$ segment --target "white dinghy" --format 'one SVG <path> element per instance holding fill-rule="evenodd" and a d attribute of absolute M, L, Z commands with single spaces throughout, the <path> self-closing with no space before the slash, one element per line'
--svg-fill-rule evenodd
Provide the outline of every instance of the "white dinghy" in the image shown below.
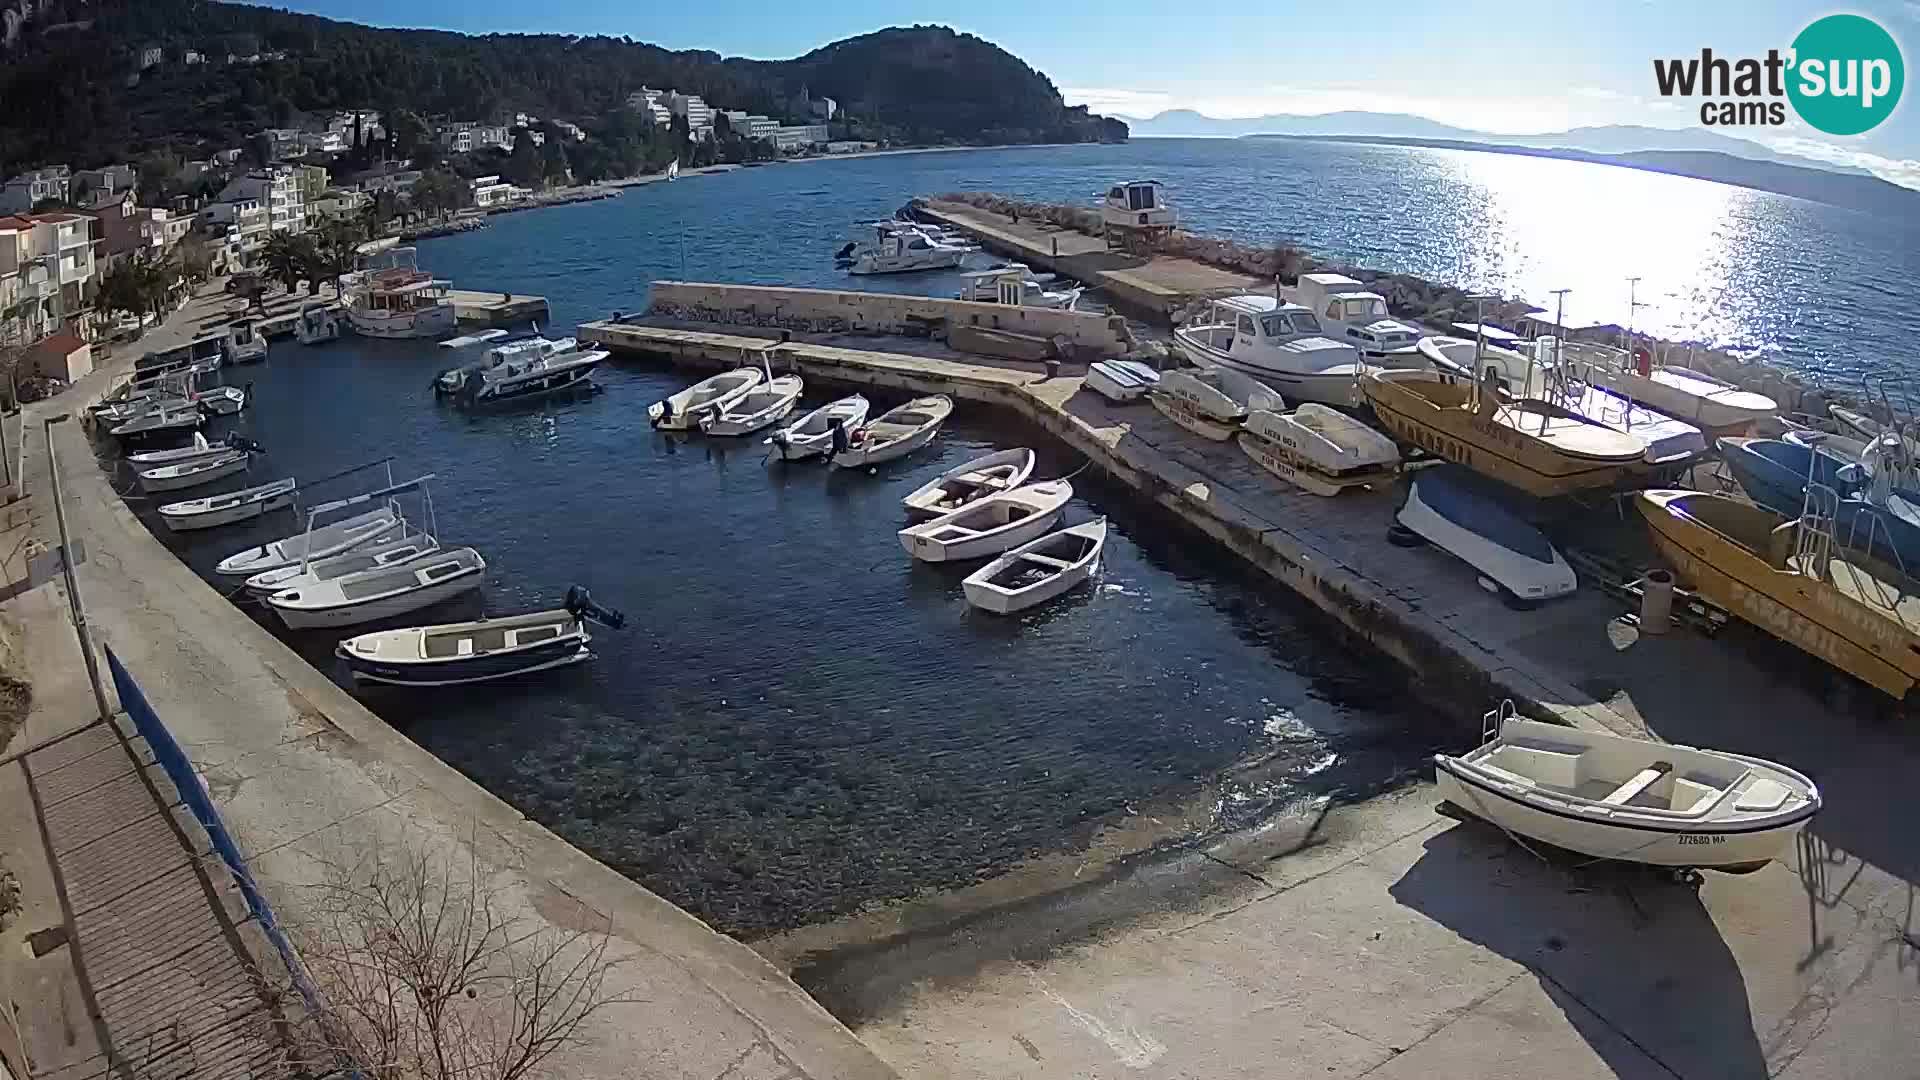
<path fill-rule="evenodd" d="M 142 490 L 150 493 L 179 490 L 213 482 L 245 471 L 249 463 L 249 454 L 246 450 L 231 449 L 225 452 L 141 470 L 137 474 Z"/>
<path fill-rule="evenodd" d="M 1701 868 L 1739 874 L 1759 870 L 1789 845 L 1822 805 L 1817 788 L 1806 776 L 1778 764 L 1742 755 L 1600 733 L 1517 718 L 1509 701 L 1488 715 L 1486 742 L 1468 755 L 1435 757 L 1437 789 L 1444 800 L 1509 832 L 1596 858 L 1686 869 Z"/>
<path fill-rule="evenodd" d="M 1106 518 L 1056 531 L 1002 554 L 963 580 L 963 590 L 970 606 L 1001 615 L 1021 611 L 1058 596 L 1088 580 L 1097 569 L 1107 536 Z"/>
<path fill-rule="evenodd" d="M 710 412 L 719 412 L 734 400 L 746 394 L 761 383 L 764 376 L 759 368 L 739 368 L 709 377 L 649 407 L 647 415 L 653 427 L 665 430 L 692 430 L 697 428 L 702 417 Z"/>
<path fill-rule="evenodd" d="M 849 434 L 847 447 L 831 456 L 831 465 L 841 468 L 855 468 L 873 465 L 899 458 L 930 443 L 952 411 L 953 401 L 944 394 L 915 399 L 891 410 Z"/>
<path fill-rule="evenodd" d="M 1280 413 L 1286 407 L 1280 394 L 1252 377 L 1224 367 L 1203 367 L 1164 372 L 1149 398 L 1157 409 L 1180 426 L 1212 441 L 1224 441 L 1232 437 L 1249 412 L 1257 408 Z"/>
<path fill-rule="evenodd" d="M 195 431 L 190 444 L 184 447 L 133 453 L 128 455 L 126 459 L 137 471 L 170 464 L 177 464 L 201 458 L 216 456 L 227 453 L 238 448 L 227 441 L 210 443 L 201 432 Z"/>
<path fill-rule="evenodd" d="M 440 550 L 435 536 L 420 531 L 407 531 L 392 539 L 373 542 L 343 553 L 261 572 L 246 578 L 245 587 L 251 592 L 262 595 L 287 589 L 294 589 L 352 574 L 401 566 L 413 560 L 434 555 Z"/>
<path fill-rule="evenodd" d="M 1250 413 L 1237 437 L 1241 448 L 1253 460 L 1276 475 L 1311 493 L 1331 497 L 1349 488 L 1391 481 L 1400 462 L 1399 452 L 1392 440 L 1350 416 L 1318 403 L 1304 403 L 1289 414 L 1256 409 Z"/>
<path fill-rule="evenodd" d="M 1074 493 L 1071 484 L 1063 479 L 1032 484 L 983 498 L 949 514 L 900 530 L 898 535 L 904 549 L 916 559 L 932 562 L 968 560 L 998 554 L 1037 538 L 1051 530 Z"/>
<path fill-rule="evenodd" d="M 858 394 L 839 399 L 812 411 L 799 421 L 777 431 L 765 441 L 775 447 L 783 460 L 794 461 L 825 454 L 832 448 L 835 428 L 850 432 L 865 423 L 870 411 L 870 402 L 863 396 Z"/>
<path fill-rule="evenodd" d="M 902 501 L 909 514 L 921 517 L 933 517 L 950 513 L 978 499 L 1003 491 L 1009 491 L 1025 483 L 1035 467 L 1037 455 L 1029 448 L 1017 448 L 986 455 L 953 468 L 904 497 Z"/>
<path fill-rule="evenodd" d="M 220 495 L 162 505 L 158 511 L 169 530 L 177 532 L 204 529 L 250 520 L 292 505 L 297 493 L 297 482 L 293 477 Z"/>
<path fill-rule="evenodd" d="M 290 629 L 351 625 L 404 614 L 481 587 L 487 564 L 473 548 L 458 548 L 402 566 L 351 574 L 297 589 L 286 589 L 267 595 L 266 602 Z"/>
<path fill-rule="evenodd" d="M 711 436 L 744 436 L 763 429 L 786 418 L 798 403 L 805 387 L 800 375 L 786 374 L 774 378 L 729 401 L 717 411 L 708 410 L 699 419 L 700 431 Z"/>
<path fill-rule="evenodd" d="M 404 526 L 397 504 L 389 500 L 385 505 L 318 528 L 312 528 L 272 542 L 238 552 L 222 560 L 215 568 L 219 574 L 234 576 L 249 576 L 266 570 L 298 564 L 309 557 L 320 558 L 346 551 L 365 543 L 397 537 Z"/>

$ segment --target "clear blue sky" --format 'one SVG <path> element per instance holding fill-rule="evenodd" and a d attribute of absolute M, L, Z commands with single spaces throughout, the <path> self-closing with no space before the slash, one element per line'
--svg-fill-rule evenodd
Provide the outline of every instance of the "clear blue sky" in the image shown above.
<path fill-rule="evenodd" d="M 1196 108 L 1217 117 L 1357 108 L 1414 113 L 1459 126 L 1506 132 L 1549 131 L 1583 124 L 1638 123 L 1677 128 L 1698 125 L 1695 107 L 1660 102 L 1652 82 L 1653 57 L 1697 55 L 1703 45 L 1734 58 L 1786 47 L 1800 28 L 1820 15 L 1843 9 L 1873 16 L 1901 41 L 1910 66 L 1920 59 L 1907 44 L 1920 41 L 1920 0 L 1864 0 L 1839 7 L 1799 0 L 1507 0 L 1452 0 L 1444 4 L 1167 3 L 1162 0 L 972 0 L 960 3 L 860 0 L 802 4 L 709 0 L 705 3 L 636 5 L 627 0 L 406 0 L 280 0 L 274 5 L 376 25 L 429 27 L 475 33 L 506 31 L 622 35 L 660 45 L 771 59 L 795 56 L 825 42 L 890 25 L 939 22 L 993 40 L 1051 77 L 1069 99 L 1122 115 L 1145 116 L 1164 108 Z M 1748 128 L 1732 133 L 1919 179 L 1920 115 L 1905 102 L 1893 118 L 1862 138 L 1840 141 L 1805 130 Z"/>

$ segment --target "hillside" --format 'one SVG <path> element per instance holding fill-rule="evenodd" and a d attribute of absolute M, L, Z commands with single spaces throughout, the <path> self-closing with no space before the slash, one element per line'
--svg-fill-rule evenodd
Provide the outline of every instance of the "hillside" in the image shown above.
<path fill-rule="evenodd" d="M 926 144 L 1117 140 L 1126 138 L 1126 125 L 1066 107 L 1048 78 L 987 41 L 937 26 L 893 28 L 831 44 L 790 61 L 753 61 L 701 51 L 672 51 L 622 38 L 551 35 L 465 35 L 437 31 L 380 29 L 266 8 L 191 0 L 44 0 L 0 58 L 0 176 L 49 160 L 86 167 L 152 150 L 238 146 L 262 128 L 290 125 L 302 111 L 357 107 L 477 120 L 505 118 L 519 111 L 567 119 L 596 117 L 622 107 L 628 94 L 646 85 L 700 94 L 713 104 L 798 121 L 790 105 L 801 92 L 837 99 L 852 121 L 850 136 Z M 152 45 L 165 49 L 166 62 L 140 74 L 139 54 Z M 285 58 L 228 65 L 226 57 L 259 51 Z M 186 49 L 206 54 L 212 62 L 189 67 L 180 60 Z"/>

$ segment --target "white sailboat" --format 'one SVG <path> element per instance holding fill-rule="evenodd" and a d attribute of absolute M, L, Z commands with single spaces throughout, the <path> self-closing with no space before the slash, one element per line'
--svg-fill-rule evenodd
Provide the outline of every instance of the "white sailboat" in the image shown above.
<path fill-rule="evenodd" d="M 992 556 L 1037 538 L 1051 530 L 1074 493 L 1071 484 L 1063 479 L 1032 484 L 983 498 L 943 516 L 900 530 L 898 536 L 904 549 L 916 559 L 931 562 L 956 561 Z"/>

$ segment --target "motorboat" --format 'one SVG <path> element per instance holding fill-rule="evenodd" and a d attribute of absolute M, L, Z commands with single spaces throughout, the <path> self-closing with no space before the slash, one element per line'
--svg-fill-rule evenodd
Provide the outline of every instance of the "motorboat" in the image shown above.
<path fill-rule="evenodd" d="M 1808 485 L 1818 485 L 1836 492 L 1835 537 L 1843 546 L 1889 561 L 1909 575 L 1920 569 L 1920 492 L 1901 490 L 1876 491 L 1870 484 L 1872 473 L 1831 453 L 1784 440 L 1729 437 L 1718 440 L 1723 458 L 1747 497 L 1781 515 L 1797 518 L 1804 510 Z"/>
<path fill-rule="evenodd" d="M 1837 497 L 1832 489 L 1815 484 L 1806 503 L 1809 513 L 1786 516 L 1723 494 L 1676 490 L 1646 490 L 1636 496 L 1636 507 L 1649 526 L 1655 545 L 1682 582 L 1741 619 L 1901 701 L 1920 678 L 1920 585 L 1885 564 L 1835 545 L 1833 510 Z"/>
<path fill-rule="evenodd" d="M 318 303 L 310 303 L 302 306 L 294 325 L 294 333 L 297 341 L 303 345 L 315 345 L 335 341 L 339 336 L 339 320 L 330 306 Z"/>
<path fill-rule="evenodd" d="M 100 423 L 112 426 L 123 425 L 135 419 L 154 415 L 162 412 L 177 411 L 195 406 L 184 389 L 172 388 L 137 395 L 125 401 L 98 408 L 93 411 L 94 418 Z"/>
<path fill-rule="evenodd" d="M 617 630 L 625 624 L 624 614 L 595 604 L 584 588 L 571 588 L 562 607 L 551 610 L 464 622 L 378 631 L 342 640 L 335 650 L 357 680 L 405 686 L 446 686 L 486 681 L 554 668 L 591 659 L 589 620 Z"/>
<path fill-rule="evenodd" d="M 1876 437 L 1864 438 L 1805 427 L 1791 427 L 1779 435 L 1782 441 L 1811 450 L 1848 463 L 1862 464 L 1870 470 L 1885 469 L 1892 487 L 1920 492 L 1920 461 L 1906 452 L 1907 448 L 1894 442 L 1893 437 L 1886 434 Z"/>
<path fill-rule="evenodd" d="M 1348 415 L 1318 403 L 1306 403 L 1287 413 L 1258 409 L 1250 412 L 1236 438 L 1243 452 L 1267 470 L 1309 492 L 1330 497 L 1350 488 L 1390 482 L 1397 472 L 1401 460 L 1397 446 L 1390 439 Z"/>
<path fill-rule="evenodd" d="M 1327 336 L 1354 346 L 1365 357 L 1376 362 L 1394 360 L 1401 351 L 1412 348 L 1423 335 L 1418 327 L 1392 317 L 1385 298 L 1352 278 L 1336 273 L 1306 273 L 1298 276 L 1296 285 L 1286 296 L 1287 300 L 1312 312 Z"/>
<path fill-rule="evenodd" d="M 192 441 L 186 447 L 129 453 L 126 459 L 137 471 L 162 465 L 180 463 L 200 458 L 221 455 L 240 448 L 233 440 L 237 437 L 232 435 L 218 442 L 209 442 L 201 432 L 195 431 L 192 436 Z"/>
<path fill-rule="evenodd" d="M 885 413 L 848 433 L 846 447 L 832 453 L 830 464 L 838 468 L 860 468 L 897 459 L 925 446 L 933 440 L 953 409 L 952 399 L 943 394 L 914 399 Z"/>
<path fill-rule="evenodd" d="M 249 592 L 262 595 L 287 589 L 296 589 L 347 575 L 397 567 L 437 554 L 440 548 L 436 538 L 424 532 L 405 531 L 392 539 L 369 543 L 342 553 L 260 572 L 247 578 L 244 585 Z"/>
<path fill-rule="evenodd" d="M 228 386 L 220 386 L 194 392 L 188 399 L 210 415 L 233 415 L 239 413 L 247 404 L 248 394 L 243 388 Z"/>
<path fill-rule="evenodd" d="M 1209 365 L 1163 372 L 1149 399 L 1158 411 L 1184 428 L 1212 441 L 1225 441 L 1233 436 L 1244 419 L 1252 410 L 1284 411 L 1285 403 L 1280 393 L 1269 386 L 1234 369 Z"/>
<path fill-rule="evenodd" d="M 230 576 L 251 576 L 262 571 L 297 564 L 309 558 L 318 559 L 346 551 L 365 543 L 397 537 L 405 527 L 397 505 L 390 501 L 383 506 L 316 528 L 310 528 L 283 538 L 238 552 L 220 561 L 215 568 L 218 573 Z"/>
<path fill-rule="evenodd" d="M 1617 486 L 1645 465 L 1646 443 L 1550 402 L 1527 398 L 1510 401 L 1494 386 L 1461 381 L 1434 373 L 1414 371 L 1380 371 L 1365 375 L 1361 384 L 1378 420 L 1397 440 L 1461 464 L 1534 496 L 1549 497 L 1585 490 Z"/>
<path fill-rule="evenodd" d="M 296 495 L 297 481 L 292 478 L 285 478 L 264 484 L 220 495 L 162 505 L 157 511 L 170 531 L 179 532 L 205 529 L 250 520 L 292 505 Z"/>
<path fill-rule="evenodd" d="M 109 434 L 127 441 L 139 441 L 176 436 L 196 430 L 204 424 L 205 417 L 202 411 L 191 403 L 181 402 L 135 416 L 109 429 Z"/>
<path fill-rule="evenodd" d="M 550 351 L 525 359 L 465 371 L 462 383 L 452 394 L 453 401 L 465 408 L 483 408 L 533 400 L 557 394 L 580 391 L 591 387 L 591 374 L 610 354 L 607 350 L 575 347 L 564 351 Z"/>
<path fill-rule="evenodd" d="M 1073 310 L 1083 289 L 1050 290 L 1041 282 L 1032 278 L 1027 267 L 1022 264 L 1011 264 L 1007 266 L 962 273 L 963 283 L 957 298 L 967 301 L 1067 310 Z"/>
<path fill-rule="evenodd" d="M 1013 490 L 1025 483 L 1035 467 L 1036 455 L 1028 447 L 995 452 L 956 466 L 918 488 L 903 498 L 902 503 L 910 515 L 925 518 L 947 514 L 981 498 L 1000 492 Z"/>
<path fill-rule="evenodd" d="M 434 338 L 453 332 L 457 327 L 457 312 L 449 294 L 451 282 L 417 269 L 396 267 L 370 273 L 351 294 L 346 310 L 348 321 L 356 332 L 365 336 L 392 339 Z"/>
<path fill-rule="evenodd" d="M 1113 184 L 1106 193 L 1100 207 L 1103 230 L 1110 246 L 1118 239 L 1131 234 L 1144 234 L 1149 237 L 1171 233 L 1178 225 L 1177 210 L 1167 198 L 1164 185 L 1154 180 L 1136 180 Z"/>
<path fill-rule="evenodd" d="M 300 588 L 285 589 L 266 595 L 265 602 L 291 630 L 352 625 L 405 614 L 482 587 L 486 562 L 473 548 L 465 547 L 438 552 L 435 556 L 399 566 L 346 575 Z"/>
<path fill-rule="evenodd" d="M 1396 514 L 1396 522 L 1403 529 L 1466 563 L 1481 575 L 1481 585 L 1500 596 L 1509 606 L 1526 607 L 1574 592 L 1578 583 L 1572 569 L 1543 533 L 1513 512 L 1497 487 L 1462 465 L 1445 464 L 1420 470 L 1411 481 L 1406 499 Z"/>
<path fill-rule="evenodd" d="M 1655 364 L 1645 350 L 1632 354 L 1616 347 L 1580 342 L 1559 343 L 1559 354 L 1581 380 L 1604 388 L 1676 418 L 1690 422 L 1715 435 L 1743 435 L 1778 412 L 1778 403 L 1768 396 L 1748 390 L 1706 372 L 1677 365 Z M 1543 348 L 1555 348 L 1552 338 L 1538 339 Z"/>
<path fill-rule="evenodd" d="M 478 360 L 440 371 L 434 378 L 433 387 L 436 395 L 449 396 L 457 394 L 467 385 L 470 375 L 496 368 L 513 367 L 517 373 L 530 363 L 551 356 L 577 350 L 580 344 L 573 338 L 551 339 L 536 334 L 503 342 L 485 349 Z M 506 331 L 496 329 L 441 342 L 443 348 L 464 348 L 493 341 L 506 336 Z"/>
<path fill-rule="evenodd" d="M 1482 382 L 1491 368 L 1501 391 L 1515 398 L 1541 397 L 1546 391 L 1552 373 L 1536 357 L 1516 349 L 1475 338 L 1436 335 L 1418 339 L 1413 352 L 1429 363 L 1436 372 L 1451 379 L 1471 384 Z"/>
<path fill-rule="evenodd" d="M 149 493 L 179 490 L 213 482 L 243 472 L 248 468 L 250 456 L 245 449 L 231 449 L 226 452 L 158 466 L 136 473 L 142 490 Z"/>
<path fill-rule="evenodd" d="M 1787 849 L 1822 806 L 1821 796 L 1812 781 L 1797 771 L 1759 758 L 1522 719 L 1506 703 L 1487 718 L 1489 739 L 1465 756 L 1435 755 L 1436 789 L 1443 800 L 1508 832 L 1586 856 L 1686 870 L 1708 869 L 1737 874 L 1759 870 Z"/>
<path fill-rule="evenodd" d="M 268 342 L 253 319 L 241 318 L 231 323 L 226 330 L 224 346 L 226 364 L 233 365 L 264 362 L 268 357 Z"/>
<path fill-rule="evenodd" d="M 652 427 L 665 430 L 696 430 L 702 415 L 719 411 L 760 384 L 765 376 L 760 368 L 742 367 L 712 376 L 649 406 L 647 414 Z"/>
<path fill-rule="evenodd" d="M 1131 403 L 1150 393 L 1158 384 L 1161 372 L 1144 362 L 1125 360 L 1105 360 L 1090 365 L 1084 380 L 1085 387 L 1114 403 Z"/>
<path fill-rule="evenodd" d="M 796 406 L 804 390 L 803 378 L 796 374 L 786 374 L 775 377 L 731 400 L 717 411 L 708 410 L 700 419 L 701 432 L 713 436 L 744 436 L 766 428 L 786 418 Z"/>
<path fill-rule="evenodd" d="M 1208 314 L 1202 321 L 1177 327 L 1172 335 L 1178 352 L 1195 365 L 1228 368 L 1262 380 L 1290 399 L 1351 407 L 1361 401 L 1356 381 L 1368 368 L 1357 348 L 1327 336 L 1311 310 L 1262 295 L 1242 295 L 1211 301 Z"/>
<path fill-rule="evenodd" d="M 1097 571 L 1109 528 L 1105 518 L 1055 531 L 1005 552 L 963 580 L 963 591 L 970 606 L 993 613 L 1007 614 L 1027 609 L 1061 595 L 1088 580 Z"/>
<path fill-rule="evenodd" d="M 995 555 L 1026 543 L 1050 531 L 1074 493 L 1071 484 L 1063 479 L 1036 483 L 984 497 L 950 513 L 900 530 L 898 535 L 904 549 L 916 559 L 930 562 L 959 561 Z"/>
<path fill-rule="evenodd" d="M 1835 404 L 1828 407 L 1829 414 L 1837 424 L 1866 440 L 1876 439 L 1886 434 L 1887 427 L 1866 414 Z M 1920 461 L 1920 438 L 1902 433 L 1901 437 L 1906 456 L 1911 460 Z"/>
<path fill-rule="evenodd" d="M 1548 400 L 1588 419 L 1637 439 L 1645 445 L 1642 461 L 1651 466 L 1672 466 L 1690 461 L 1707 452 L 1710 443 L 1701 429 L 1693 424 L 1639 404 L 1616 392 L 1594 384 L 1569 379 L 1550 380 L 1543 396 Z"/>
<path fill-rule="evenodd" d="M 766 443 L 775 447 L 783 460 L 798 460 L 826 454 L 833 449 L 836 431 L 844 441 L 847 433 L 865 424 L 870 411 L 870 403 L 864 396 L 856 394 L 836 400 L 809 413 L 799 421 L 782 428 L 767 438 Z"/>
<path fill-rule="evenodd" d="M 867 239 L 850 242 L 837 253 L 836 260 L 844 265 L 851 275 L 868 275 L 916 272 L 959 268 L 968 256 L 980 249 L 972 245 L 948 242 L 934 238 L 921 229 L 904 223 L 886 228 L 875 228 Z"/>

